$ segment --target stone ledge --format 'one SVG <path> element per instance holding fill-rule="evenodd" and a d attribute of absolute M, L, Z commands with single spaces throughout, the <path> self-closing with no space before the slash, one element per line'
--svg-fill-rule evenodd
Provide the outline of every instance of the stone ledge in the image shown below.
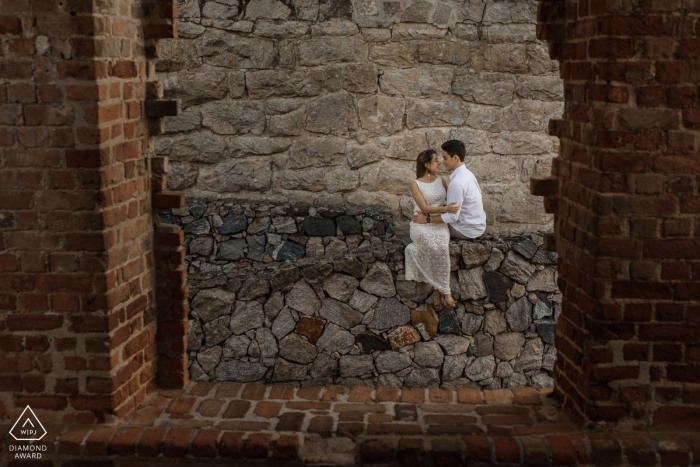
<path fill-rule="evenodd" d="M 256 264 L 239 268 L 230 263 L 218 265 L 191 258 L 188 280 L 190 288 L 190 331 L 188 339 L 191 378 L 197 381 L 290 382 L 300 386 L 326 384 L 457 388 L 463 386 L 489 388 L 552 385 L 551 371 L 554 360 L 554 326 L 560 309 L 555 267 L 556 255 L 542 250 L 540 235 L 487 236 L 474 241 L 452 241 L 449 246 L 452 267 L 451 288 L 458 307 L 435 314 L 428 307 L 433 293 L 430 285 L 404 280 L 404 239 L 395 236 L 348 251 L 280 263 Z"/>

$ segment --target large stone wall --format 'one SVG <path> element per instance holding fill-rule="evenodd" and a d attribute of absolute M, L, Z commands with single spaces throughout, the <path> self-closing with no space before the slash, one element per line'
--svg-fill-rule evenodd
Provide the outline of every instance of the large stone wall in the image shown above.
<path fill-rule="evenodd" d="M 545 251 L 539 234 L 506 237 L 488 236 L 476 241 L 451 243 L 451 288 L 458 307 L 435 314 L 426 307 L 433 297 L 429 285 L 404 280 L 404 247 L 410 240 L 396 233 L 392 215 L 355 206 L 318 209 L 302 203 L 282 205 L 231 199 L 198 203 L 190 199 L 187 207 L 162 214 L 161 221 L 183 225 L 186 237 L 190 312 L 188 350 L 192 380 L 289 382 L 302 386 L 321 384 L 468 387 L 552 386 L 551 370 L 556 355 L 553 338 L 561 298 L 556 285 L 556 254 Z"/>
<path fill-rule="evenodd" d="M 540 200 L 531 196 L 526 188 L 531 175 L 548 175 L 559 142 L 545 133 L 549 118 L 562 114 L 563 92 L 556 62 L 550 61 L 545 45 L 535 39 L 535 1 L 501 2 L 428 1 L 330 0 L 247 0 L 179 0 L 179 38 L 161 42 L 157 70 L 167 96 L 183 99 L 183 114 L 166 120 L 166 134 L 158 138 L 156 152 L 170 157 L 169 187 L 193 195 L 239 196 L 281 202 L 289 199 L 309 201 L 318 206 L 350 203 L 388 206 L 397 216 L 399 229 L 408 227 L 399 207 L 407 206 L 410 180 L 414 178 L 414 159 L 422 149 L 439 147 L 448 138 L 462 139 L 468 148 L 467 166 L 475 173 L 482 187 L 490 232 L 533 231 L 551 228 L 550 216 L 545 214 Z"/>

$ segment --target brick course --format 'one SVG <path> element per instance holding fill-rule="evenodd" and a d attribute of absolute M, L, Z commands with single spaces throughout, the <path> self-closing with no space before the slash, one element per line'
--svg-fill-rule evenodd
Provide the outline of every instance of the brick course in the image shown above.
<path fill-rule="evenodd" d="M 696 68 L 698 7 L 687 4 L 677 8 L 655 1 L 642 10 L 629 10 L 609 2 L 542 0 L 538 12 L 538 38 L 551 42 L 551 57 L 560 61 L 567 105 L 562 119 L 550 121 L 550 133 L 561 138 L 560 155 L 553 161 L 552 178 L 546 191 L 542 181 L 532 181 L 532 193 L 547 196 L 545 203 L 555 214 L 554 234 L 549 243 L 559 254 L 559 284 L 564 297 L 555 341 L 560 356 L 555 366 L 555 390 L 566 408 L 579 422 L 620 424 L 637 429 L 653 427 L 666 429 L 694 427 L 698 409 L 697 401 L 666 398 L 669 384 L 681 391 L 697 391 L 699 368 L 688 352 L 698 341 L 697 324 L 691 314 L 699 289 L 691 268 L 698 255 L 696 218 L 696 157 L 697 94 L 692 69 Z M 593 462 L 620 457 L 619 446 L 610 440 L 591 441 Z M 687 27 L 675 28 L 681 16 Z"/>
<path fill-rule="evenodd" d="M 124 416 L 143 402 L 156 385 L 155 316 L 156 283 L 153 256 L 148 124 L 142 111 L 146 81 L 153 78 L 144 50 L 154 45 L 137 33 L 142 24 L 169 23 L 177 9 L 164 9 L 160 19 L 146 1 L 130 0 L 109 3 L 97 11 L 75 2 L 4 2 L 0 23 L 0 40 L 7 52 L 2 58 L 0 125 L 0 340 L 13 344 L 2 349 L 0 375 L 3 386 L 0 403 L 12 415 L 28 403 L 41 412 L 52 411 L 58 414 L 41 413 L 42 420 L 70 423 L 93 423 L 111 415 Z"/>
<path fill-rule="evenodd" d="M 638 465 L 642 466 L 697 465 L 700 443 L 697 434 L 686 432 L 661 433 L 627 432 L 621 434 L 582 432 L 560 410 L 550 390 L 520 389 L 511 393 L 507 390 L 475 391 L 470 402 L 433 403 L 429 401 L 431 391 L 422 389 L 424 402 L 409 404 L 381 400 L 388 388 L 371 389 L 358 386 L 339 395 L 332 385 L 313 390 L 315 400 L 323 399 L 326 393 L 334 400 L 314 415 L 296 412 L 293 403 L 308 401 L 309 391 L 274 385 L 260 398 L 245 402 L 252 409 L 234 429 L 225 415 L 205 414 L 196 419 L 183 419 L 182 415 L 196 416 L 194 409 L 198 404 L 235 402 L 242 385 L 233 390 L 229 383 L 190 383 L 182 390 L 164 390 L 154 395 L 133 415 L 116 426 L 48 426 L 46 462 L 80 463 L 87 462 L 117 467 L 142 464 L 171 465 L 174 458 L 188 458 L 189 462 L 202 463 L 209 459 L 226 462 L 230 459 L 257 460 L 279 463 L 342 465 L 361 465 L 381 462 L 385 465 L 424 465 L 432 459 L 438 465 Z M 469 432 L 433 429 L 459 426 L 453 417 L 470 417 L 473 430 Z M 274 404 L 283 412 L 269 419 L 257 409 Z M 193 399 L 188 412 L 163 409 Z M 332 423 L 350 412 L 360 416 L 354 423 Z M 296 414 L 309 421 L 308 425 L 287 423 L 287 416 Z M 259 385 L 243 385 L 243 393 L 258 393 Z M 399 414 L 410 408 L 417 416 L 410 420 L 404 419 Z M 484 422 L 497 413 L 503 420 L 498 425 Z M 365 403 L 353 403 L 354 394 L 366 393 Z M 482 401 L 508 401 L 506 405 L 487 405 Z M 0 451 L 0 463 L 7 460 L 8 448 Z M 356 412 L 345 411 L 348 406 L 364 409 Z M 402 389 L 415 397 L 417 389 Z"/>

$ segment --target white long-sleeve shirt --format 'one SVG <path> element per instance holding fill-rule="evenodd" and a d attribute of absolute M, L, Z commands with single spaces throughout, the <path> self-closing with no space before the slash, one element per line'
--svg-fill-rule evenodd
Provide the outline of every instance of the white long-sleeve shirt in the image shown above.
<path fill-rule="evenodd" d="M 483 234 L 486 227 L 486 214 L 483 208 L 482 195 L 480 187 L 473 173 L 462 164 L 450 174 L 450 181 L 447 191 L 447 206 L 454 201 L 460 209 L 456 214 L 448 213 L 441 214 L 442 220 L 453 228 L 467 237 L 472 238 L 476 238 Z"/>

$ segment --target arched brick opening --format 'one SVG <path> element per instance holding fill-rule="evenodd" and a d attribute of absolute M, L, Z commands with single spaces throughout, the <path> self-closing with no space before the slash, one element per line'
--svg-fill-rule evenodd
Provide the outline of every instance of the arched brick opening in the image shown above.
<path fill-rule="evenodd" d="M 698 169 L 697 154 L 698 102 L 697 89 L 698 73 L 697 4 L 690 2 L 541 1 L 538 13 L 538 37 L 549 42 L 552 57 L 560 61 L 566 101 L 563 119 L 550 121 L 550 132 L 561 139 L 560 155 L 554 161 L 551 179 L 532 181 L 533 193 L 544 195 L 547 210 L 555 213 L 555 229 L 547 243 L 559 253 L 559 284 L 564 297 L 556 337 L 559 358 L 555 368 L 555 389 L 566 409 L 585 425 L 616 424 L 629 428 L 692 429 L 700 428 L 700 376 L 698 256 Z"/>

